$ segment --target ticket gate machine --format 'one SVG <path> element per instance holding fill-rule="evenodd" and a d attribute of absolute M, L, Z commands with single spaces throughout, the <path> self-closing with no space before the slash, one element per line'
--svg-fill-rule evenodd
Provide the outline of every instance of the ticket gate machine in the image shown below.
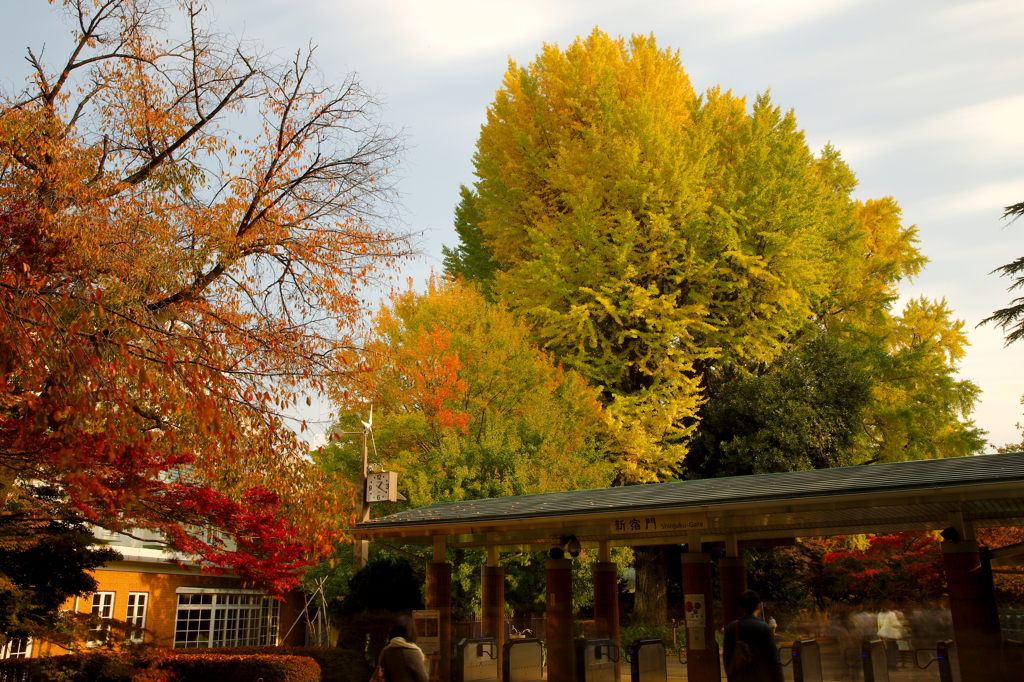
<path fill-rule="evenodd" d="M 874 638 L 863 642 L 861 653 L 864 677 L 864 682 L 890 682 L 885 645 L 880 639 Z"/>
<path fill-rule="evenodd" d="M 812 639 L 794 641 L 791 653 L 795 682 L 823 682 L 823 675 L 819 648 L 816 640 Z"/>
<path fill-rule="evenodd" d="M 577 682 L 615 682 L 615 664 L 619 659 L 619 648 L 616 641 L 605 638 L 603 639 L 576 639 L 576 650 Z"/>
<path fill-rule="evenodd" d="M 944 640 L 937 643 L 937 658 L 939 669 L 941 682 L 961 682 L 961 673 L 956 646 L 953 640 Z"/>
<path fill-rule="evenodd" d="M 658 639 L 635 640 L 629 647 L 629 655 L 631 682 L 667 682 L 667 666 L 666 651 L 662 640 Z"/>
<path fill-rule="evenodd" d="M 498 646 L 494 638 L 463 638 L 456 645 L 456 654 L 452 669 L 452 682 L 496 682 L 500 681 L 498 666 Z"/>
<path fill-rule="evenodd" d="M 540 639 L 532 638 L 517 638 L 506 641 L 503 647 L 503 682 L 540 682 L 544 675 L 544 648 L 543 643 Z"/>

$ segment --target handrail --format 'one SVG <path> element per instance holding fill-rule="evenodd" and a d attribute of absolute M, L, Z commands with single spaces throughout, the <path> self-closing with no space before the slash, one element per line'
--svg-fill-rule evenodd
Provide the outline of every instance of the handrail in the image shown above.
<path fill-rule="evenodd" d="M 926 665 L 922 666 L 920 665 L 919 658 L 918 654 L 922 652 L 933 652 L 938 653 L 938 649 L 917 649 L 914 653 L 914 659 L 915 665 L 918 669 L 925 670 L 932 664 L 939 660 L 939 657 L 937 655 L 932 657 Z"/>
<path fill-rule="evenodd" d="M 779 647 L 780 665 L 784 667 L 791 664 L 794 659 L 795 655 L 794 651 L 792 646 L 785 646 L 783 647 Z M 787 661 L 782 663 L 782 655 L 781 653 L 783 649 L 790 649 L 790 654 L 786 657 Z"/>

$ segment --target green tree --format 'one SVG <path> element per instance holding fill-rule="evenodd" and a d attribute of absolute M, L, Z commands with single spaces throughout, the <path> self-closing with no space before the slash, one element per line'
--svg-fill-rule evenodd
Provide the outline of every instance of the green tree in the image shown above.
<path fill-rule="evenodd" d="M 443 263 L 445 272 L 452 276 L 478 283 L 486 299 L 493 300 L 493 280 L 497 267 L 490 250 L 486 245 L 478 226 L 481 220 L 481 214 L 475 204 L 475 193 L 465 186 L 460 186 L 460 203 L 456 206 L 454 227 L 459 239 L 459 245 L 453 248 L 442 247 L 444 258 Z"/>
<path fill-rule="evenodd" d="M 856 365 L 854 357 L 824 334 L 801 345 L 782 357 L 762 375 L 745 374 L 730 381 L 710 384 L 707 402 L 701 410 L 698 434 L 692 441 L 686 464 L 688 473 L 701 477 L 744 475 L 841 466 L 852 464 L 853 445 L 860 430 L 862 412 L 869 402 L 871 385 L 865 371 Z"/>
<path fill-rule="evenodd" d="M 59 609 L 68 597 L 85 596 L 96 590 L 97 583 L 89 572 L 121 557 L 119 553 L 109 548 L 97 547 L 95 538 L 89 527 L 80 522 L 54 519 L 38 510 L 35 499 L 57 504 L 62 495 L 54 489 L 37 487 L 34 491 L 27 484 L 7 501 L 7 509 L 0 529 L 0 632 L 5 638 L 72 635 L 65 630 Z M 31 495 L 32 502 L 25 503 Z"/>
<path fill-rule="evenodd" d="M 600 404 L 594 389 L 576 372 L 562 368 L 530 341 L 528 328 L 501 306 L 487 302 L 477 288 L 432 278 L 424 294 L 410 290 L 394 294 L 389 304 L 379 310 L 365 345 L 365 371 L 340 378 L 334 389 L 344 432 L 373 409 L 374 429 L 373 468 L 400 472 L 399 487 L 412 507 L 441 502 L 607 486 L 612 469 L 604 450 Z M 360 443 L 344 439 L 323 449 L 318 457 L 327 468 L 352 472 L 358 464 Z M 376 511 L 385 512 L 396 507 L 378 504 Z"/>
<path fill-rule="evenodd" d="M 900 317 L 892 314 L 898 282 L 919 272 L 925 261 L 916 246 L 916 229 L 903 226 L 893 199 L 854 201 L 855 176 L 831 146 L 815 156 L 807 146 L 792 112 L 784 113 L 763 94 L 752 103 L 716 88 L 696 95 L 674 51 L 659 49 L 653 37 L 612 38 L 596 29 L 563 50 L 550 44 L 525 68 L 511 62 L 482 129 L 474 159 L 477 181 L 463 193 L 458 215 L 466 253 L 494 267 L 479 272 L 452 258 L 452 272 L 488 282 L 494 297 L 529 322 L 534 340 L 600 387 L 619 483 L 642 483 L 671 477 L 681 470 L 711 385 L 764 374 L 780 357 L 823 330 L 860 363 L 851 373 L 865 373 L 873 394 L 854 439 L 835 432 L 823 463 L 966 453 L 977 445 L 979 433 L 965 418 L 972 407 L 977 387 L 952 379 L 963 338 L 944 305 L 925 301 Z M 949 428 L 944 447 L 930 449 L 907 435 L 939 423 Z M 915 401 L 936 386 L 943 388 L 930 414 L 888 400 Z M 804 415 L 828 409 L 803 403 Z M 661 623 L 661 614 L 651 612 L 643 619 Z M 648 556 L 637 569 L 657 564 Z M 914 334 L 930 326 L 929 338 Z M 852 456 L 842 449 L 861 448 Z"/>
<path fill-rule="evenodd" d="M 1006 333 L 1006 344 L 1008 345 L 1024 338 L 1024 298 L 1017 298 L 1012 301 L 1010 306 L 996 311 L 989 317 L 982 321 L 979 325 L 993 323 L 1000 327 Z M 1009 287 L 1009 291 L 1014 291 L 1024 286 L 1024 257 L 1019 257 L 1013 261 L 994 270 L 1004 276 L 1015 277 L 1013 284 Z M 1010 218 L 1011 223 L 1024 214 L 1024 202 L 1020 202 L 1004 208 L 1003 218 Z"/>
<path fill-rule="evenodd" d="M 836 188 L 826 183 L 791 114 L 784 114 L 763 95 L 749 109 L 743 99 L 715 89 L 697 97 L 674 52 L 659 49 L 651 36 L 614 40 L 597 30 L 563 50 L 550 45 L 525 69 L 512 63 L 482 130 L 474 160 L 478 177 L 470 203 L 479 213 L 477 228 L 497 267 L 494 278 L 494 295 L 530 322 L 536 340 L 601 387 L 618 457 L 618 481 L 645 482 L 668 476 L 683 459 L 701 401 L 700 386 L 709 370 L 771 363 L 804 327 L 827 292 L 838 227 L 824 208 Z"/>
<path fill-rule="evenodd" d="M 899 316 L 887 312 L 884 323 L 876 330 L 851 337 L 849 345 L 862 354 L 864 368 L 873 381 L 872 399 L 864 411 L 863 424 L 853 459 L 855 464 L 970 455 L 984 450 L 986 432 L 976 427 L 970 417 L 981 391 L 974 382 L 956 378 L 957 363 L 963 356 L 967 342 L 962 321 L 954 319 L 946 302 L 917 298 L 909 301 Z"/>
<path fill-rule="evenodd" d="M 860 463 L 968 455 L 984 449 L 984 433 L 969 419 L 981 390 L 972 382 L 956 378 L 957 366 L 968 344 L 962 321 L 955 319 L 945 300 L 911 299 L 898 312 L 899 283 L 917 275 L 928 261 L 917 248 L 917 228 L 902 225 L 900 208 L 891 197 L 861 202 L 837 202 L 833 193 L 831 210 L 840 232 L 835 241 L 844 245 L 850 257 L 835 260 L 828 296 L 819 304 L 817 325 L 857 360 L 857 365 L 871 381 L 871 399 L 863 411 L 861 424 L 850 461 Z M 855 179 L 832 149 L 823 151 L 818 170 L 829 184 L 838 188 L 852 188 Z"/>

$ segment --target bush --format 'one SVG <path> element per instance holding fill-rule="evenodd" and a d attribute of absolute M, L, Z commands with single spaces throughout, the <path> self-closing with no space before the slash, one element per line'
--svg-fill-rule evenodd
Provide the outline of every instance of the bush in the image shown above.
<path fill-rule="evenodd" d="M 622 650 L 624 660 L 630 644 L 636 640 L 653 639 L 661 639 L 667 651 L 672 651 L 672 629 L 664 626 L 633 625 L 620 628 L 620 646 Z M 679 646 L 685 647 L 685 630 L 681 628 L 677 635 L 677 642 Z"/>
<path fill-rule="evenodd" d="M 30 659 L 17 659 L 2 661 L 0 665 L 0 680 L 25 680 L 29 682 L 166 682 L 173 679 L 173 673 L 160 668 L 164 658 L 164 652 L 152 648 L 129 652 L 115 652 L 100 650 L 85 653 Z"/>
<path fill-rule="evenodd" d="M 265 647 L 206 648 L 173 650 L 152 648 L 134 652 L 91 651 L 86 653 L 33 659 L 12 659 L 0 661 L 0 682 L 181 682 L 215 680 L 219 682 L 251 682 L 262 677 L 265 682 L 365 682 L 373 672 L 362 653 L 343 649 L 319 647 Z M 232 659 L 231 663 L 212 663 L 213 659 Z"/>
<path fill-rule="evenodd" d="M 213 679 L 219 682 L 251 682 L 260 678 L 265 682 L 320 682 L 320 666 L 308 656 L 266 655 L 234 655 L 219 653 L 197 653 L 193 651 L 168 657 L 161 667 L 175 673 L 174 682 L 208 682 Z"/>
<path fill-rule="evenodd" d="M 0 660 L 0 682 L 19 682 L 24 679 L 26 679 L 25 670 L 31 659 L 8 659 L 4 660 Z"/>
<path fill-rule="evenodd" d="M 310 658 L 316 661 L 320 668 L 320 682 L 364 682 L 372 675 L 372 670 L 365 661 L 362 653 L 338 648 L 318 647 L 263 646 L 265 647 L 231 647 L 219 648 L 207 651 L 231 655 L 296 656 Z M 179 649 L 168 652 L 176 657 L 197 653 L 195 649 Z"/>

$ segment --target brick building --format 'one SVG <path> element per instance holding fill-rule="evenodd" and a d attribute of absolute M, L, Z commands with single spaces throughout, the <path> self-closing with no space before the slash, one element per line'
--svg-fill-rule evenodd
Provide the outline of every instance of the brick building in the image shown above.
<path fill-rule="evenodd" d="M 202 574 L 189 557 L 168 555 L 153 537 L 142 534 L 136 539 L 99 530 L 96 538 L 120 552 L 124 558 L 93 572 L 98 584 L 96 592 L 88 596 L 69 599 L 62 608 L 68 611 L 93 614 L 102 618 L 125 622 L 134 627 L 127 636 L 134 640 L 174 648 L 192 648 L 306 644 L 302 594 L 294 592 L 281 601 L 237 577 Z M 0 652 L 0 658 L 67 654 L 63 647 L 48 642 L 13 640 Z M 85 647 L 102 646 L 109 636 L 108 627 L 102 626 L 91 632 Z"/>

